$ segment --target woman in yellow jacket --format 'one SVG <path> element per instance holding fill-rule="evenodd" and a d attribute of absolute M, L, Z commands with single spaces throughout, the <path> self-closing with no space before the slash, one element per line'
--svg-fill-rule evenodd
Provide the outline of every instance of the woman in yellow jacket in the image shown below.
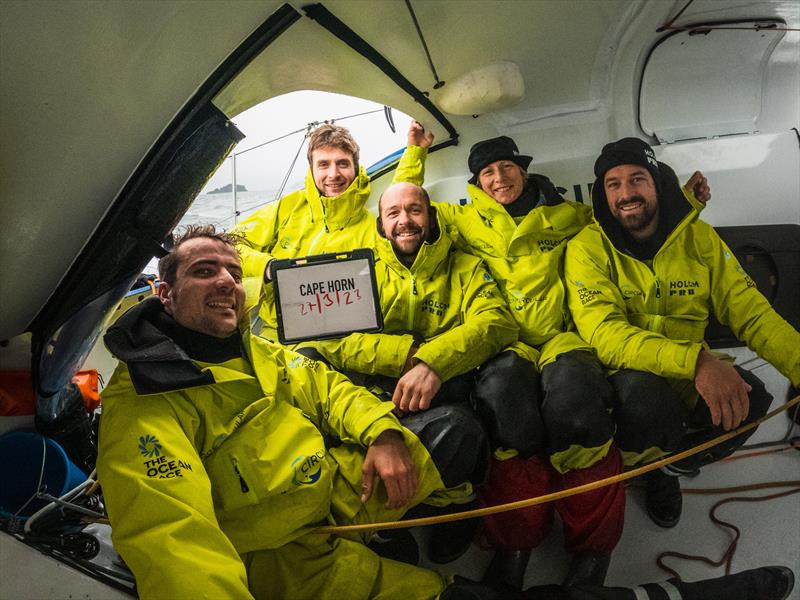
<path fill-rule="evenodd" d="M 482 502 L 490 504 L 519 500 L 615 475 L 623 469 L 620 455 L 612 445 L 613 427 L 597 426 L 581 408 L 588 404 L 604 405 L 612 391 L 594 351 L 574 330 L 568 310 L 562 276 L 562 262 L 565 243 L 590 221 L 590 207 L 564 200 L 545 176 L 526 173 L 532 157 L 521 155 L 512 139 L 502 136 L 473 144 L 468 162 L 472 176 L 466 188 L 471 202 L 463 206 L 446 203 L 435 203 L 441 225 L 460 249 L 483 259 L 507 301 L 520 330 L 516 351 L 535 367 L 518 390 L 498 396 L 517 399 L 510 410 L 525 401 L 528 411 L 518 414 L 515 430 L 545 430 L 543 435 L 528 438 L 537 447 L 512 445 L 496 449 L 488 483 L 482 490 Z M 566 546 L 574 556 L 567 583 L 602 583 L 611 554 L 621 535 L 624 515 L 624 491 L 619 484 L 588 494 L 572 496 L 557 503 L 484 519 L 490 542 L 500 550 L 490 570 L 500 578 L 518 585 L 532 548 L 542 542 L 552 526 L 554 507 L 563 518 Z M 424 174 L 424 163 L 431 140 L 416 123 L 411 125 L 408 145 L 395 178 L 412 180 Z M 533 453 L 548 455 L 545 461 Z"/>

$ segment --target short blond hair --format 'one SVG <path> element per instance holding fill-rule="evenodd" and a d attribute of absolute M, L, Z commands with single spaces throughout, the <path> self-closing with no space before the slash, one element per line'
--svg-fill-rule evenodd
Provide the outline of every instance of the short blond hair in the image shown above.
<path fill-rule="evenodd" d="M 337 148 L 353 156 L 354 165 L 358 168 L 360 148 L 346 128 L 332 124 L 325 124 L 320 126 L 310 134 L 307 155 L 309 165 L 312 165 L 312 155 L 315 150 L 330 147 Z"/>

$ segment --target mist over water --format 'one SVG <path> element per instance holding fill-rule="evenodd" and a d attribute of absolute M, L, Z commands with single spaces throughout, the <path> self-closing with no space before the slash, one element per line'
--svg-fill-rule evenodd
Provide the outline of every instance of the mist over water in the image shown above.
<path fill-rule="evenodd" d="M 180 221 L 179 226 L 194 224 L 214 224 L 219 228 L 226 230 L 230 229 L 235 225 L 234 213 L 235 215 L 233 192 L 226 193 L 204 194 L 198 195 L 194 202 Z M 239 222 L 258 209 L 275 200 L 277 191 L 277 190 L 237 192 L 237 199 L 239 214 Z M 284 195 L 292 190 L 288 189 L 284 191 Z"/>

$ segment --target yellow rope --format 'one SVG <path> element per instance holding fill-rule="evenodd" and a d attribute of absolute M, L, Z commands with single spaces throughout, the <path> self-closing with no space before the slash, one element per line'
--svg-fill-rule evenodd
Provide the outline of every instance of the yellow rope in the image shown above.
<path fill-rule="evenodd" d="M 550 502 L 610 485 L 633 478 L 694 455 L 722 442 L 755 428 L 765 421 L 795 405 L 800 404 L 800 394 L 786 403 L 753 422 L 687 450 L 664 458 L 644 466 L 611 477 L 546 495 L 499 505 L 466 511 L 453 514 L 388 522 L 337 526 L 325 526 L 314 529 L 314 533 L 335 534 L 376 530 L 385 530 L 428 525 L 486 516 Z"/>

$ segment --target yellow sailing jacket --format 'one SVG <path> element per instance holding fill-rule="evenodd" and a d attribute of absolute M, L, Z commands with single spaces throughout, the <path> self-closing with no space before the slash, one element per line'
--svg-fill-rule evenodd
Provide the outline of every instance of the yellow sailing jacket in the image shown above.
<path fill-rule="evenodd" d="M 517 339 L 517 327 L 493 279 L 480 259 L 457 250 L 447 236 L 440 234 L 433 243 L 424 242 L 411 268 L 407 268 L 398 260 L 388 240 L 382 237 L 377 240 L 375 269 L 382 313 L 384 317 L 384 333 L 374 334 L 355 333 L 341 339 L 315 343 L 315 347 L 336 367 L 363 373 L 399 377 L 413 342 L 412 335 L 390 335 L 402 332 L 414 332 L 425 340 L 414 356 L 432 368 L 443 381 L 474 369 Z"/>
<path fill-rule="evenodd" d="M 542 368 L 562 353 L 576 349 L 591 349 L 575 332 L 567 307 L 562 277 L 564 243 L 581 230 L 591 219 L 591 209 L 586 205 L 551 197 L 532 210 L 518 225 L 502 206 L 476 186 L 468 184 L 467 191 L 472 203 L 463 206 L 446 203 L 435 203 L 442 228 L 453 238 L 458 248 L 483 259 L 503 294 L 520 329 L 518 340 L 541 350 L 538 365 Z M 395 177 L 422 184 L 427 149 L 409 145 L 402 158 Z"/>
<path fill-rule="evenodd" d="M 775 312 L 713 228 L 699 219 L 696 211 L 678 187 L 676 178 L 659 198 L 660 217 L 677 222 L 651 261 L 639 260 L 626 251 L 608 210 L 604 192 L 595 199 L 596 220 L 573 239 L 568 245 L 565 270 L 570 308 L 581 336 L 595 347 L 602 362 L 613 369 L 632 368 L 672 378 L 694 379 L 696 359 L 703 345 L 704 334 L 711 312 L 741 340 L 785 375 L 797 386 L 800 382 L 800 334 Z"/>
<path fill-rule="evenodd" d="M 365 207 L 370 193 L 370 181 L 362 166 L 358 175 L 345 192 L 338 196 L 330 198 L 321 196 L 315 185 L 310 168 L 306 176 L 305 188 L 289 194 L 259 210 L 239 224 L 232 232 L 243 236 L 243 241 L 238 247 L 245 277 L 263 277 L 269 261 L 273 259 L 295 258 L 324 253 L 349 251 L 358 248 L 372 248 L 376 234 L 375 217 Z M 273 291 L 271 283 L 264 283 L 264 294 L 260 313 L 266 328 L 277 329 Z"/>
<path fill-rule="evenodd" d="M 318 363 L 255 336 L 243 336 L 247 358 L 235 358 L 219 364 L 196 363 L 145 318 L 149 311 L 160 310 L 160 303 L 145 301 L 124 315 L 106 337 L 107 345 L 122 360 L 104 392 L 98 470 L 113 530 L 113 544 L 136 576 L 140 598 L 250 598 L 241 553 L 279 547 L 309 532 L 314 526 L 338 519 L 343 523 L 364 512 L 383 517 L 378 507 L 387 501 L 385 494 L 376 493 L 366 505 L 360 502 L 361 455 L 356 448 L 369 446 L 385 429 L 401 431 L 420 471 L 420 498 L 444 486 L 429 456 L 416 437 L 402 426 L 390 412 L 393 407 Z M 323 434 L 345 442 L 337 448 L 327 449 Z M 365 580 L 368 590 L 375 573 L 353 573 L 347 575 Z M 384 516 L 399 519 L 402 510 Z"/>

